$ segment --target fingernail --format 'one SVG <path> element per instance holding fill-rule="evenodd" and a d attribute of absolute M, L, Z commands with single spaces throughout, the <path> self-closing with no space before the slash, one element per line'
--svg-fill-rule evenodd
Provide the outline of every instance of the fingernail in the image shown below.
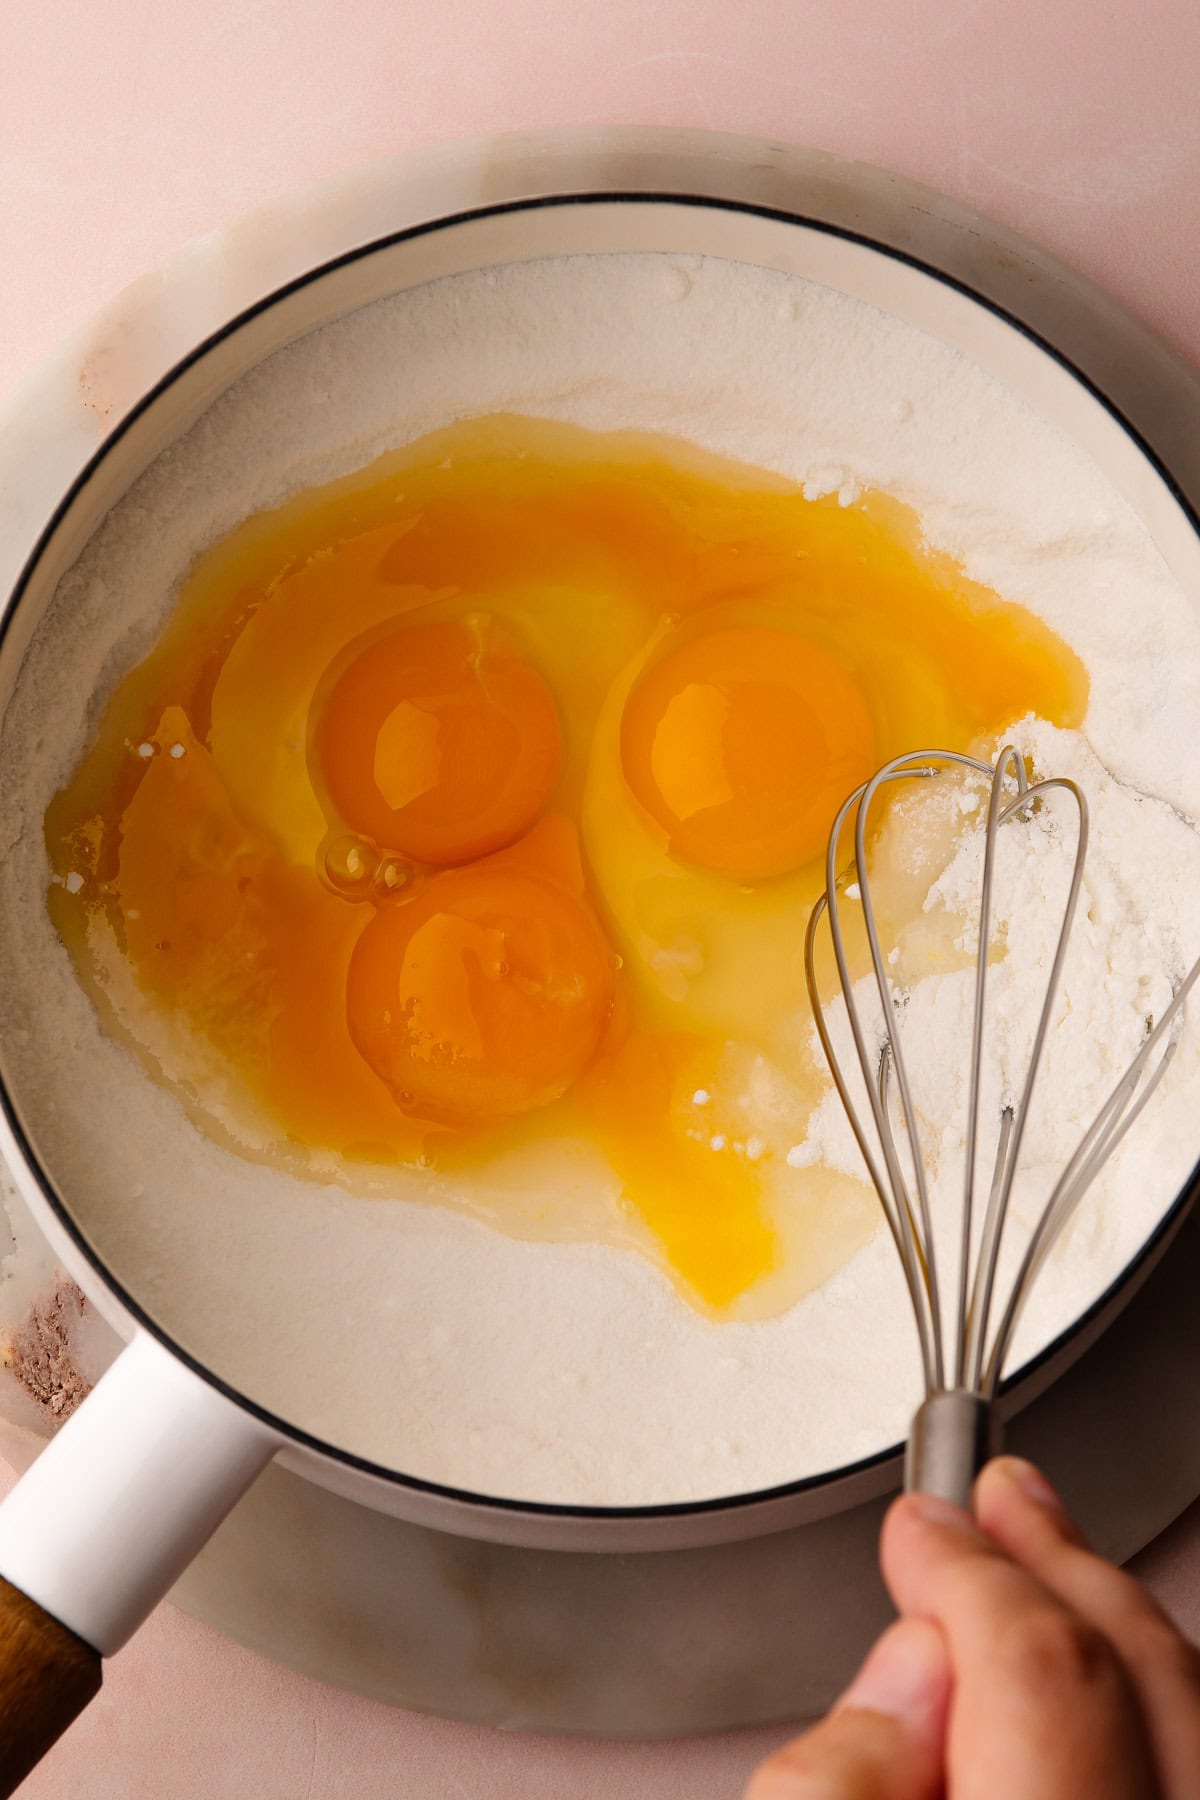
<path fill-rule="evenodd" d="M 917 1492 L 906 1496 L 904 1504 L 927 1524 L 951 1526 L 960 1530 L 973 1530 L 973 1522 L 969 1514 L 962 1508 L 950 1501 L 935 1495 Z"/>
<path fill-rule="evenodd" d="M 916 1618 L 897 1622 L 880 1638 L 852 1683 L 838 1701 L 835 1710 L 847 1708 L 870 1711 L 907 1719 L 923 1719 L 943 1704 L 949 1681 L 947 1653 L 939 1629 L 928 1621 Z"/>
<path fill-rule="evenodd" d="M 1066 1509 L 1057 1491 L 1035 1466 L 1021 1458 L 1007 1456 L 997 1460 L 994 1466 L 996 1472 L 1017 1486 L 1027 1498 L 1043 1508 L 1065 1516 Z"/>

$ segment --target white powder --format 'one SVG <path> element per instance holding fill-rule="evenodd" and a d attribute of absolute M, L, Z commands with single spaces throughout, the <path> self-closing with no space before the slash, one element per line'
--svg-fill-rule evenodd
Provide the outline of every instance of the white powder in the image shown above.
<path fill-rule="evenodd" d="M 1026 718 L 1010 734 L 1043 772 L 1072 777 L 1087 796 L 1092 835 L 1082 888 L 1039 1073 L 1013 1197 L 1002 1294 L 1058 1174 L 1200 949 L 1200 835 L 1167 806 L 1124 787 L 1103 768 L 1081 735 Z M 923 913 L 900 928 L 890 975 L 903 1004 L 894 1022 L 909 1071 L 944 1280 L 953 1266 L 959 1242 L 983 840 L 977 796 L 921 783 L 887 822 L 879 856 L 921 857 L 923 846 L 956 846 L 931 886 Z M 1056 947 L 1077 844 L 1077 813 L 1063 797 L 1052 797 L 1035 817 L 1001 830 L 990 942 L 1001 950 L 989 973 L 977 1191 L 986 1197 L 1002 1108 L 1019 1102 Z M 1081 1283 L 1105 1264 L 1121 1234 L 1121 1213 L 1159 1155 L 1195 1159 L 1197 1139 L 1176 1085 L 1118 1152 L 1070 1226 L 1066 1254 L 1049 1262 L 1029 1310 L 1046 1336 L 1077 1300 Z M 836 1095 L 831 1093 L 811 1122 L 805 1151 L 830 1166 L 856 1174 L 862 1159 Z M 835 1046 L 860 1089 L 841 1002 L 828 1012 Z M 1178 1048 L 1184 1090 L 1197 1080 L 1200 1054 L 1194 1032 Z M 870 978 L 855 985 L 856 1008 L 871 1029 L 879 1014 Z M 964 968 L 931 974 L 933 944 L 961 949 Z"/>
<path fill-rule="evenodd" d="M 1088 890 L 1029 1155 L 1051 1163 L 1073 1141 L 1177 971 L 1200 945 L 1200 761 L 1190 747 L 1200 700 L 1200 610 L 1173 580 L 1138 520 L 1091 462 L 1006 388 L 942 343 L 857 301 L 796 279 L 716 261 L 615 257 L 542 262 L 450 279 L 378 304 L 282 351 L 241 380 L 138 482 L 89 545 L 34 642 L 0 742 L 0 911 L 8 1042 L 22 1046 L 26 1122 L 95 1244 L 155 1317 L 234 1385 L 319 1436 L 426 1478 L 527 1498 L 614 1504 L 679 1500 L 770 1485 L 835 1467 L 902 1436 L 917 1389 L 915 1342 L 893 1249 L 884 1231 L 818 1292 L 770 1323 L 716 1325 L 693 1312 L 642 1255 L 607 1245 L 522 1242 L 448 1208 L 402 1203 L 445 1191 L 425 1170 L 397 1177 L 397 1202 L 382 1204 L 247 1162 L 189 1124 L 181 1107 L 98 1022 L 46 920 L 40 818 L 48 796 L 77 760 L 100 699 L 149 644 L 192 557 L 247 513 L 457 417 L 504 407 L 603 428 L 661 429 L 781 471 L 851 505 L 863 486 L 881 486 L 919 509 L 932 542 L 963 558 L 969 573 L 1046 618 L 1084 656 L 1093 682 L 1086 738 L 1029 725 L 1022 746 L 1085 784 L 1095 811 Z M 1100 1182 L 1025 1321 L 1022 1355 L 1065 1326 L 1119 1271 L 1171 1201 L 1194 1161 L 1200 1068 L 1187 1038 L 1150 1113 Z M 961 1140 L 963 978 L 953 972 L 911 981 L 904 1026 L 928 1044 L 920 1090 L 939 1183 Z M 1039 888 L 1062 847 L 1041 840 L 1038 861 L 1013 870 L 1012 955 L 1034 975 L 1047 950 Z M 502 1209 L 505 1183 L 549 1178 L 588 1205 L 613 1192 L 610 1174 L 583 1152 L 540 1168 L 498 1170 L 488 1191 Z M 817 1155 L 861 1173 L 833 1101 L 782 1162 L 800 1170 Z M 964 841 L 930 901 L 957 910 L 976 878 Z M 1016 1001 L 995 1042 L 1015 1058 L 1027 1003 Z M 893 965 L 899 981 L 919 940 L 919 919 Z M 937 1187 L 939 1211 L 952 1222 L 952 1190 Z"/>

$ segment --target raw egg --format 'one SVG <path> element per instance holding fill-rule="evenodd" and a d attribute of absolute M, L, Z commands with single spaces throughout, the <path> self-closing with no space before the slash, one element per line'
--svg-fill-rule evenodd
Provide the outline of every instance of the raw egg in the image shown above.
<path fill-rule="evenodd" d="M 560 773 L 561 741 L 555 697 L 531 664 L 502 646 L 493 619 L 475 614 L 463 620 L 385 630 L 351 646 L 314 709 L 310 740 L 314 784 L 326 796 L 333 821 L 414 862 L 439 866 L 469 862 L 517 841 L 541 815 Z"/>
<path fill-rule="evenodd" d="M 358 937 L 349 967 L 346 1002 L 350 1035 L 362 1056 L 408 1114 L 472 1126 L 534 1112 L 565 1095 L 593 1059 L 611 1012 L 614 972 L 612 951 L 586 901 L 532 868 L 491 860 L 434 876 L 408 904 L 380 907 Z"/>
<path fill-rule="evenodd" d="M 809 865 L 821 854 L 838 804 L 873 772 L 876 760 L 875 727 L 865 699 L 849 671 L 816 644 L 784 631 L 747 626 L 704 632 L 670 648 L 643 673 L 626 701 L 621 727 L 622 769 L 632 793 L 666 832 L 670 851 L 683 861 L 743 882 Z"/>
<path fill-rule="evenodd" d="M 109 695 L 92 744 L 46 815 L 52 915 L 104 1013 L 204 1126 L 253 1157 L 325 1172 L 361 1191 L 387 1195 L 390 1169 L 432 1170 L 423 1190 L 522 1234 L 602 1237 L 656 1261 L 692 1303 L 725 1316 L 779 1310 L 851 1254 L 877 1224 L 866 1185 L 804 1158 L 806 1123 L 828 1089 L 805 996 L 801 947 L 831 821 L 843 798 L 886 757 L 929 742 L 969 749 L 1030 711 L 1063 727 L 1081 722 L 1088 692 L 1082 665 L 1045 626 L 924 546 L 918 520 L 886 495 L 811 501 L 791 482 L 663 440 L 501 416 L 457 425 L 247 522 L 200 558 L 151 652 Z M 495 1172 L 537 1165 L 536 1181 L 506 1208 Z"/>

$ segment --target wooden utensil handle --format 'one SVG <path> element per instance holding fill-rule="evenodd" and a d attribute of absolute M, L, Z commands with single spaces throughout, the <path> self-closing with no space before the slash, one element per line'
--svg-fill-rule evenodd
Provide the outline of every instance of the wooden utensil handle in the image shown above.
<path fill-rule="evenodd" d="M 34 1766 L 99 1691 L 102 1679 L 100 1654 L 0 1576 L 0 1796 L 10 1796 Z"/>

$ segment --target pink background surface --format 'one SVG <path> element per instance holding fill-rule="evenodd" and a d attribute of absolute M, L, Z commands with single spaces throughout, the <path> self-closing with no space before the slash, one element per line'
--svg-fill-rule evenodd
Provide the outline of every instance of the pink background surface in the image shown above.
<path fill-rule="evenodd" d="M 13 386 L 114 291 L 194 238 L 258 202 L 369 159 L 440 139 L 563 122 L 677 124 L 781 137 L 878 163 L 933 185 L 1034 237 L 1110 289 L 1197 361 L 1200 357 L 1200 9 L 1186 0 L 862 0 L 605 0 L 218 0 L 153 7 L 142 0 L 59 0 L 53 7 L 10 4 L 3 11 L 0 116 L 0 405 Z M 281 1671 L 166 1607 L 108 1669 L 102 1697 L 23 1789 L 34 1800 L 349 1800 L 563 1800 L 711 1800 L 737 1794 L 755 1760 L 784 1735 L 777 1731 L 665 1746 L 610 1746 L 516 1738 L 390 1711 Z M 1193 1515 L 1143 1558 L 1143 1569 L 1194 1633 L 1200 1632 L 1200 1518 Z"/>

